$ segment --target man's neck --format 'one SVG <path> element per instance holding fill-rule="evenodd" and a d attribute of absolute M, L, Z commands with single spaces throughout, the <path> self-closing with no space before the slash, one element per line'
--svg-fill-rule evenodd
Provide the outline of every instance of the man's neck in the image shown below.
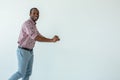
<path fill-rule="evenodd" d="M 30 19 L 36 24 L 36 20 L 35 22 L 31 17 Z"/>

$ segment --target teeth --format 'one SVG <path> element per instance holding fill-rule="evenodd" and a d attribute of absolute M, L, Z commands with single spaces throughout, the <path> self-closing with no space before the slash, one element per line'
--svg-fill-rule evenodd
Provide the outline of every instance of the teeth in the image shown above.
<path fill-rule="evenodd" d="M 37 19 L 37 17 L 34 18 Z"/>

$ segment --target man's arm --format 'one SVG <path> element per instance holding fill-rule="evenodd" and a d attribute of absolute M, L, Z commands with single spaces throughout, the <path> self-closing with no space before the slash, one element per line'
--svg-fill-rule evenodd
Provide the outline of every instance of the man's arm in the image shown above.
<path fill-rule="evenodd" d="M 48 38 L 38 35 L 35 37 L 36 42 L 37 41 L 42 42 L 55 42 L 60 40 L 58 36 L 55 35 L 52 39 Z"/>

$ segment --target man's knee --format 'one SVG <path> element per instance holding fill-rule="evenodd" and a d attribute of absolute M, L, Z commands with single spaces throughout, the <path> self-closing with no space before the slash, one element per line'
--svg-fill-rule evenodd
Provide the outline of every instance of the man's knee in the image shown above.
<path fill-rule="evenodd" d="M 27 74 L 24 72 L 20 72 L 19 70 L 18 74 L 19 73 L 21 77 L 23 77 Z"/>

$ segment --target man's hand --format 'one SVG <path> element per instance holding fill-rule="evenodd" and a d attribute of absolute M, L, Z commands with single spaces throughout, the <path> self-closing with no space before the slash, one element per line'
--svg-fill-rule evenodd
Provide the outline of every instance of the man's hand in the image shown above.
<path fill-rule="evenodd" d="M 60 40 L 58 36 L 56 35 L 52 38 L 53 42 L 55 42 Z"/>

